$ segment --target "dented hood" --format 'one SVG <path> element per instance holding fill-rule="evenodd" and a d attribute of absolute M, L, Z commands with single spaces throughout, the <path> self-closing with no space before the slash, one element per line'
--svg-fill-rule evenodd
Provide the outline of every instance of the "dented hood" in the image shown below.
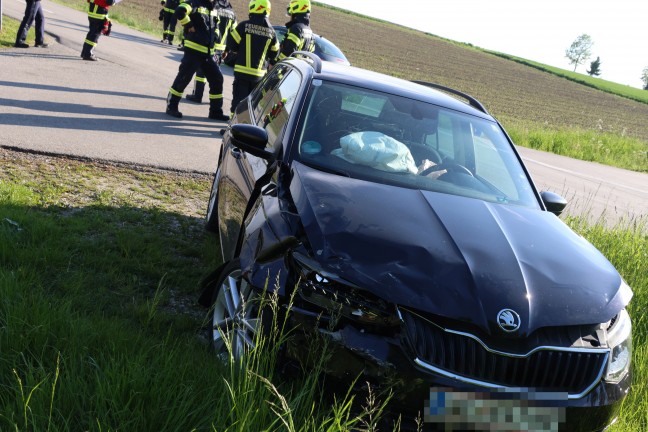
<path fill-rule="evenodd" d="M 402 188 L 343 177 L 319 171 L 294 162 L 291 192 L 314 256 L 326 270 L 393 303 L 478 325 L 488 333 L 498 332 L 496 316 L 503 309 L 512 309 L 520 315 L 522 325 L 515 336 L 524 336 L 541 327 L 599 323 L 611 319 L 629 300 L 629 293 L 620 290 L 621 278 L 609 261 L 583 238 L 576 234 L 550 212 L 439 193 Z"/>

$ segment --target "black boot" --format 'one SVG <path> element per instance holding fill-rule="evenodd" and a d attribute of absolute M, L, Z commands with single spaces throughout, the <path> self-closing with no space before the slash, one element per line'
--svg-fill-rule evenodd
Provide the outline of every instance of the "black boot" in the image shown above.
<path fill-rule="evenodd" d="M 96 61 L 97 59 L 95 55 L 94 57 L 93 50 L 94 47 L 86 42 L 85 41 L 82 50 L 81 57 L 83 60 Z"/>
<path fill-rule="evenodd" d="M 192 94 L 188 94 L 186 95 L 186 99 L 192 102 L 199 103 L 201 104 L 205 86 L 205 82 L 203 81 L 199 81 L 197 76 L 194 82 L 194 89 Z"/>
<path fill-rule="evenodd" d="M 225 115 L 222 109 L 223 101 L 222 97 L 217 99 L 210 99 L 210 106 L 208 118 L 211 119 L 221 121 L 229 121 L 229 116 Z"/>
<path fill-rule="evenodd" d="M 181 97 L 173 94 L 169 92 L 167 97 L 167 101 L 166 114 L 170 115 L 170 116 L 178 118 L 182 118 L 183 114 L 179 111 L 178 107 Z"/>

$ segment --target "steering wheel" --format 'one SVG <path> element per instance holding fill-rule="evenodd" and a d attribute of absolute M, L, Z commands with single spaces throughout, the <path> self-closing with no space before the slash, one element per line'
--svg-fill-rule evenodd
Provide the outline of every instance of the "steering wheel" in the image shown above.
<path fill-rule="evenodd" d="M 457 172 L 470 175 L 474 177 L 473 173 L 466 167 L 460 164 L 453 162 L 443 162 L 443 163 L 436 165 L 430 167 L 421 172 L 420 175 L 425 176 L 433 172 L 443 170 L 445 169 L 449 172 Z"/>

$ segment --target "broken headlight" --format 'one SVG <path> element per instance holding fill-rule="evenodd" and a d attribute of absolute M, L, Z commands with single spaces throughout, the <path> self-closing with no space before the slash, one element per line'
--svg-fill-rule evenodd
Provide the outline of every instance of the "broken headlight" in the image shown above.
<path fill-rule="evenodd" d="M 299 253 L 294 253 L 293 257 L 299 273 L 298 295 L 305 301 L 320 308 L 328 315 L 334 317 L 343 317 L 360 324 L 382 327 L 397 327 L 400 323 L 394 305 L 389 303 L 370 293 L 343 280 L 336 275 L 326 271 L 315 261 Z"/>
<path fill-rule="evenodd" d="M 629 372 L 631 361 L 632 347 L 631 324 L 631 320 L 626 310 L 624 308 L 615 319 L 608 331 L 608 344 L 611 349 L 605 380 L 611 382 L 619 382 Z"/>

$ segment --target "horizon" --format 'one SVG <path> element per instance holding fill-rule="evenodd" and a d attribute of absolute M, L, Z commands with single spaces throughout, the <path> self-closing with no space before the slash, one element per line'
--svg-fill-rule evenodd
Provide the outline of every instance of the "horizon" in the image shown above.
<path fill-rule="evenodd" d="M 609 9 L 610 3 L 599 0 L 572 0 L 568 2 L 556 0 L 523 4 L 514 0 L 498 0 L 489 3 L 466 0 L 438 3 L 431 0 L 401 0 L 396 7 L 386 0 L 315 0 L 317 2 L 400 25 L 447 39 L 531 60 L 570 71 L 574 70 L 564 53 L 579 35 L 588 33 L 594 42 L 589 60 L 577 67 L 576 72 L 585 75 L 593 60 L 600 56 L 600 74 L 598 78 L 641 89 L 644 85 L 640 77 L 648 62 L 648 27 L 645 23 L 645 18 L 648 14 L 648 2 L 639 3 L 634 0 L 620 0 L 614 4 L 614 10 Z M 315 15 L 312 20 L 316 30 L 317 20 Z M 557 19 L 555 11 L 561 11 Z"/>

